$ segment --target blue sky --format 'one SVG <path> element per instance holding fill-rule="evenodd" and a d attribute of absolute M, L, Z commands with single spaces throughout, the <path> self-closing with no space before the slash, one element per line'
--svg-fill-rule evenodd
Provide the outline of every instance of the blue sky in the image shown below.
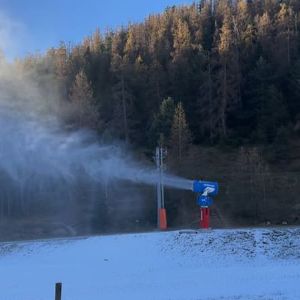
<path fill-rule="evenodd" d="M 85 36 L 91 34 L 97 26 L 103 31 L 108 28 L 113 28 L 133 22 L 143 20 L 148 14 L 161 12 L 168 6 L 193 3 L 192 0 L 119 0 L 47 0 L 0 0 L 0 39 L 2 38 L 2 43 L 0 42 L 0 47 L 4 48 L 6 55 L 10 58 L 23 55 L 30 52 L 43 51 L 48 48 L 58 45 L 59 41 L 63 41 L 75 43 L 79 41 Z M 1 26 L 6 28 L 6 34 L 1 33 Z"/>

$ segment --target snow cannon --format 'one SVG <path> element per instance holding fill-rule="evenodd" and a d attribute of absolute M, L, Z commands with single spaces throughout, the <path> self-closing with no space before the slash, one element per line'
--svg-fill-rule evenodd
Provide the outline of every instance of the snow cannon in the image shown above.
<path fill-rule="evenodd" d="M 197 198 L 197 203 L 200 207 L 200 225 L 199 223 L 200 228 L 208 229 L 209 227 L 210 215 L 210 210 L 209 208 L 213 203 L 211 196 L 216 196 L 218 193 L 219 187 L 217 182 L 202 181 L 196 180 L 193 183 L 193 190 L 194 192 L 199 194 Z"/>
<path fill-rule="evenodd" d="M 217 182 L 204 181 L 196 180 L 193 183 L 193 192 L 200 193 L 202 194 L 207 188 L 207 192 L 210 194 L 208 195 L 214 196 L 218 194 L 219 187 Z"/>

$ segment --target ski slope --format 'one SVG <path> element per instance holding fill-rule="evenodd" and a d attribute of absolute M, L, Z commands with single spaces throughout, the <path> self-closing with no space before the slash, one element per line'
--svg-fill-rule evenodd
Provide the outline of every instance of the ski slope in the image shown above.
<path fill-rule="evenodd" d="M 0 300 L 54 300 L 54 282 L 63 282 L 62 300 L 125 299 L 195 299 L 249 299 L 253 300 L 276 299 L 300 299 L 300 228 L 289 229 L 253 229 L 204 231 L 200 233 L 180 233 L 179 231 L 159 233 L 130 234 L 72 239 L 49 240 L 28 242 L 12 242 L 0 244 Z"/>

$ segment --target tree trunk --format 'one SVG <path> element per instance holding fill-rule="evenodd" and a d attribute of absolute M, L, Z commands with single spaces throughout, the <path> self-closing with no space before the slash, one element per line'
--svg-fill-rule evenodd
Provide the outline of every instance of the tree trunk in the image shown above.
<path fill-rule="evenodd" d="M 222 99 L 221 108 L 221 126 L 223 138 L 227 136 L 226 119 L 227 97 L 227 63 L 224 63 L 223 85 Z"/>
<path fill-rule="evenodd" d="M 121 78 L 122 92 L 122 101 L 123 115 L 124 129 L 124 133 L 126 144 L 130 143 L 129 142 L 128 122 L 127 117 L 127 110 L 125 94 L 125 84 L 124 77 L 123 73 Z"/>
<path fill-rule="evenodd" d="M 208 54 L 209 58 L 208 71 L 209 89 L 209 121 L 210 139 L 211 143 L 213 143 L 213 120 L 212 122 L 213 114 L 212 91 L 212 84 L 211 67 L 211 63 L 210 54 Z"/>
<path fill-rule="evenodd" d="M 288 25 L 288 29 L 287 44 L 287 53 L 288 51 L 287 56 L 288 66 L 290 66 L 290 28 Z"/>

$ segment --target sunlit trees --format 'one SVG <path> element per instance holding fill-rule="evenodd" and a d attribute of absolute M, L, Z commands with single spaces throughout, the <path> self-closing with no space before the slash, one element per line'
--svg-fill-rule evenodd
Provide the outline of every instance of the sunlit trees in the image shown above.
<path fill-rule="evenodd" d="M 96 105 L 94 100 L 93 93 L 91 86 L 84 72 L 81 70 L 76 76 L 72 87 L 70 93 L 70 99 L 73 109 L 73 114 L 75 124 L 80 127 L 86 127 L 96 129 L 98 129 L 99 123 L 99 116 Z"/>
<path fill-rule="evenodd" d="M 240 100 L 240 81 L 239 54 L 237 48 L 237 41 L 234 32 L 234 26 L 232 13 L 229 11 L 224 17 L 223 24 L 220 30 L 220 36 L 218 46 L 219 61 L 220 65 L 218 75 L 218 82 L 219 86 L 217 92 L 218 97 L 219 123 L 221 137 L 226 138 L 228 135 L 228 126 L 227 121 L 229 112 Z"/>
<path fill-rule="evenodd" d="M 126 79 L 127 61 L 132 54 L 129 54 L 130 50 L 130 46 L 128 44 L 127 35 L 124 31 L 120 31 L 113 37 L 112 44 L 112 54 L 111 69 L 113 77 L 112 93 L 112 97 L 114 102 L 113 109 L 113 125 L 119 132 L 122 131 L 124 140 L 129 144 L 129 122 L 128 118 L 129 112 L 129 105 L 131 100 L 131 96 Z"/>
<path fill-rule="evenodd" d="M 179 102 L 176 107 L 175 109 L 172 126 L 171 130 L 170 145 L 171 152 L 176 160 L 177 158 L 179 162 L 181 161 L 183 157 L 187 152 L 192 140 L 191 139 L 191 133 L 188 126 L 186 119 L 185 113 L 181 102 Z"/>

